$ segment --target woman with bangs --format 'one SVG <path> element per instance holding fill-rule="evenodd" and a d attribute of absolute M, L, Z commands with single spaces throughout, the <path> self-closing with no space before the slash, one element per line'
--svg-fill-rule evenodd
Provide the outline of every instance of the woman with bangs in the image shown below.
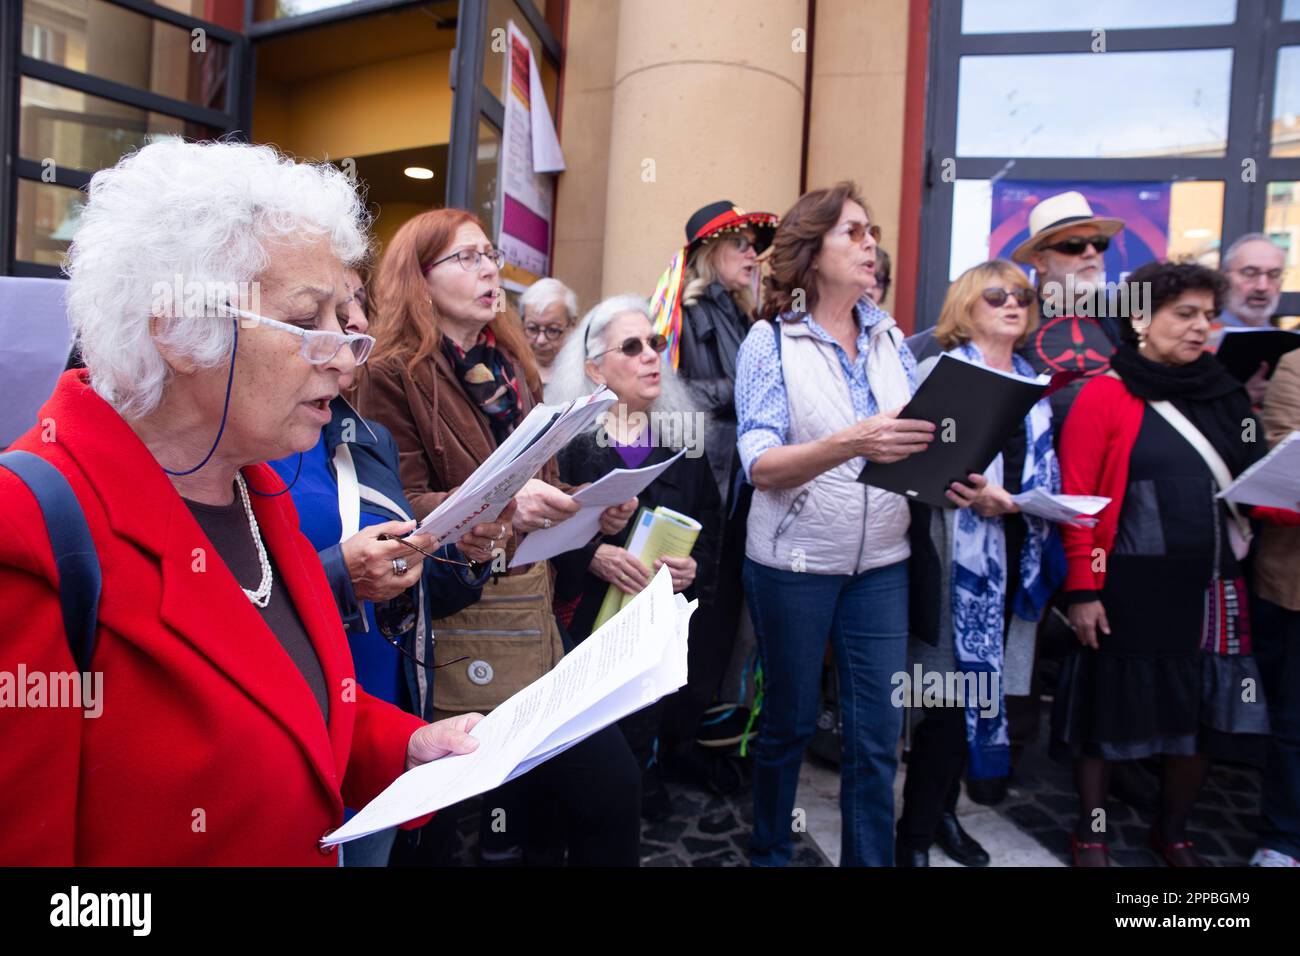
<path fill-rule="evenodd" d="M 1044 398 L 1034 405 L 984 474 L 969 474 L 967 483 L 954 482 L 946 494 L 958 510 L 934 508 L 914 503 L 910 533 L 912 552 L 910 591 L 917 596 L 939 595 L 939 602 L 914 601 L 910 618 L 909 674 L 918 664 L 923 673 L 960 674 L 962 681 L 944 681 L 945 688 L 980 688 L 975 699 L 947 699 L 923 709 L 914 728 L 904 792 L 904 809 L 897 826 L 896 858 L 899 866 L 929 866 L 928 849 L 934 841 L 954 860 L 968 866 L 988 865 L 990 855 L 960 826 L 955 813 L 964 768 L 973 780 L 1007 776 L 1010 752 L 1004 703 L 1004 636 L 1014 627 L 1033 632 L 1050 595 L 1063 576 L 1064 558 L 1053 523 L 1021 513 L 1011 496 L 1037 487 L 1054 494 L 1060 491 L 1060 472 L 1053 449 L 1050 403 Z M 946 354 L 998 371 L 1033 377 L 1032 366 L 1015 352 L 1037 328 L 1036 296 L 1024 273 L 1010 262 L 995 259 L 964 272 L 949 288 L 934 335 Z M 919 364 L 917 378 L 923 378 L 940 359 L 936 356 Z"/>

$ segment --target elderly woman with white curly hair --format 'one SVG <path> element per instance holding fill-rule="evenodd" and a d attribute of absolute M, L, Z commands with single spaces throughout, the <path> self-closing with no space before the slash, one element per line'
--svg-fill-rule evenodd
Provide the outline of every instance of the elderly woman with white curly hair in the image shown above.
<path fill-rule="evenodd" d="M 687 688 L 620 723 L 643 770 L 643 815 L 656 816 L 666 810 L 666 794 L 654 768 L 658 758 L 670 760 L 679 748 L 689 749 L 702 715 L 712 701 L 732 646 L 714 620 L 720 540 L 723 522 L 722 505 L 704 450 L 706 417 L 664 357 L 666 339 L 652 329 L 647 300 L 634 295 L 620 295 L 601 302 L 584 317 L 557 358 L 553 378 L 546 391 L 547 402 L 568 401 L 607 385 L 619 398 L 590 432 L 576 437 L 558 456 L 561 480 L 575 484 L 598 480 L 615 468 L 647 468 L 662 463 L 684 450 L 685 454 L 637 496 L 641 505 L 652 511 L 661 505 L 697 520 L 703 527 L 689 557 L 662 557 L 650 568 L 627 549 L 635 523 L 613 535 L 600 534 L 584 547 L 557 557 L 556 610 L 576 642 L 589 635 L 609 586 L 628 594 L 638 593 L 661 566 L 668 566 L 675 590 L 700 599 L 700 609 L 692 618 Z"/>
<path fill-rule="evenodd" d="M 353 187 L 335 167 L 293 163 L 265 146 L 165 141 L 147 146 L 95 176 L 68 258 L 68 309 L 86 367 L 63 374 L 34 428 L 12 446 L 26 454 L 0 468 L 0 613 L 9 624 L 0 640 L 0 674 L 25 674 L 25 707 L 8 710 L 0 776 L 0 865 L 337 865 L 338 853 L 320 840 L 407 768 L 473 747 L 474 714 L 433 725 L 372 697 L 358 686 L 341 621 L 316 552 L 302 533 L 285 485 L 265 462 L 313 448 L 330 416 L 330 402 L 374 345 L 369 335 L 344 332 L 349 298 L 344 274 L 366 251 L 366 213 Z M 74 573 L 61 537 L 83 518 L 102 581 L 96 608 L 59 589 Z M 79 694 L 32 700 L 32 689 L 66 687 L 75 672 Z M 62 478 L 71 497 L 50 497 Z"/>

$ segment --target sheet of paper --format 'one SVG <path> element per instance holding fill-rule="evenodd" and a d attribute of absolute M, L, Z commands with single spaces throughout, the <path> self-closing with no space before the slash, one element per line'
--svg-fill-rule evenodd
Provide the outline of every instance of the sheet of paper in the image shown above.
<path fill-rule="evenodd" d="M 470 477 L 421 522 L 418 530 L 433 537 L 434 549 L 455 540 L 476 524 L 494 521 L 515 494 L 553 457 L 579 433 L 593 424 L 598 415 L 617 400 L 609 389 L 602 390 L 564 406 L 536 406 L 514 431 Z"/>
<path fill-rule="evenodd" d="M 1300 431 L 1293 431 L 1280 441 L 1267 456 L 1245 471 L 1226 489 L 1217 496 L 1239 504 L 1300 510 Z"/>
<path fill-rule="evenodd" d="M 67 363 L 72 342 L 72 333 L 67 319 L 64 298 L 67 280 L 26 277 L 0 278 L 0 326 L 5 344 L 0 359 L 0 451 L 37 423 L 40 408 L 50 396 Z"/>
<path fill-rule="evenodd" d="M 687 632 L 694 603 L 688 605 L 672 592 L 671 578 L 665 567 L 630 605 L 566 656 L 550 672 L 509 699 L 480 722 L 472 733 L 481 743 L 473 753 L 443 758 L 406 772 L 351 819 L 322 842 L 328 845 L 343 843 L 411 820 L 494 788 L 604 727 L 684 685 L 687 674 Z"/>
<path fill-rule="evenodd" d="M 1110 503 L 1110 498 L 1095 496 L 1051 494 L 1039 488 L 1011 496 L 1022 512 L 1059 523 L 1087 527 L 1093 527 L 1098 521 L 1094 516 Z"/>
<path fill-rule="evenodd" d="M 536 60 L 537 51 L 530 51 L 530 105 L 533 163 L 534 173 L 558 173 L 566 170 L 566 165 L 548 105 Z"/>
<path fill-rule="evenodd" d="M 637 469 L 616 468 L 597 481 L 575 493 L 572 497 L 583 506 L 578 513 L 548 529 L 537 530 L 527 535 L 517 550 L 509 567 L 514 567 L 545 559 L 585 546 L 599 531 L 600 516 L 606 508 L 620 504 L 639 494 L 686 453 L 684 449 L 675 456 L 659 464 Z"/>

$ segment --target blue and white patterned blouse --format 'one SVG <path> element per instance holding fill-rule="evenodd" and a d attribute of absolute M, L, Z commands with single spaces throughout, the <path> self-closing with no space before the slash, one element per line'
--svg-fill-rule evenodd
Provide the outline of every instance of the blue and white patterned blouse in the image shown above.
<path fill-rule="evenodd" d="M 790 426 L 789 406 L 775 338 L 776 330 L 773 322 L 757 322 L 742 344 L 738 355 L 735 385 L 735 398 L 738 422 L 737 444 L 746 478 L 751 480 L 751 465 L 769 448 L 787 444 Z M 860 418 L 870 417 L 881 411 L 866 376 L 866 361 L 870 329 L 890 316 L 864 296 L 853 310 L 859 326 L 856 361 L 851 361 L 845 349 L 806 312 L 799 318 L 817 336 L 833 346 L 848 385 L 855 414 Z M 906 344 L 899 344 L 899 355 L 911 390 L 916 391 L 916 362 Z M 784 322 L 792 312 L 777 319 Z"/>

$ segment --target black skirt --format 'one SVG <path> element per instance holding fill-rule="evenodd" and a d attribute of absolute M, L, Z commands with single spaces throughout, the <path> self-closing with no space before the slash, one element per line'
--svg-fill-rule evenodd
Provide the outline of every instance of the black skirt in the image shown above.
<path fill-rule="evenodd" d="M 1052 752 L 1059 757 L 1084 756 L 1123 761 L 1159 754 L 1186 755 L 1201 753 L 1253 762 L 1259 759 L 1268 727 L 1257 666 L 1250 654 L 1224 655 L 1201 650 L 1206 592 L 1216 571 L 1226 578 L 1239 573 L 1226 536 L 1226 509 L 1214 497 L 1216 487 L 1208 468 L 1195 450 L 1157 413 L 1147 409 L 1130 462 L 1130 474 L 1115 542 L 1106 560 L 1106 581 L 1100 598 L 1112 633 L 1098 635 L 1098 650 L 1076 646 L 1063 664 L 1052 714 Z"/>

